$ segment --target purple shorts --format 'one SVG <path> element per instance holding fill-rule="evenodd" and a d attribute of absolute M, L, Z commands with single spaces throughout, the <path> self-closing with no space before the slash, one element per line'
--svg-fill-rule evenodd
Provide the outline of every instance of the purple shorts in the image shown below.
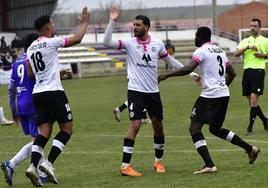
<path fill-rule="evenodd" d="M 36 137 L 38 134 L 38 130 L 34 116 L 35 115 L 19 115 L 20 121 L 25 135 L 30 135 L 32 137 Z"/>

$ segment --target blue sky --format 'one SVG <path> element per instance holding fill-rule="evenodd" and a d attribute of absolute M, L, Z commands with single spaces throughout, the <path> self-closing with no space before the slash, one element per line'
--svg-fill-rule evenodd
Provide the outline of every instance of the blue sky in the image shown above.
<path fill-rule="evenodd" d="M 111 3 L 115 4 L 119 4 L 120 1 L 121 1 L 122 6 L 124 9 L 135 8 L 141 8 L 166 7 L 170 7 L 189 6 L 194 5 L 194 1 L 198 7 L 198 5 L 211 4 L 211 0 L 65 0 L 59 0 L 59 1 L 60 12 L 80 12 L 84 6 L 88 6 L 89 9 L 96 9 L 100 8 L 100 4 L 101 5 L 105 7 L 111 4 Z M 217 0 L 217 4 L 224 4 L 243 3 L 247 3 L 253 0 Z"/>

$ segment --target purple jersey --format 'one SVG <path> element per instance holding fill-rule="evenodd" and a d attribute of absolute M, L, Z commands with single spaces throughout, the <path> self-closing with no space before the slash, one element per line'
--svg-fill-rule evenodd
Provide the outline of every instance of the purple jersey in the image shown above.
<path fill-rule="evenodd" d="M 17 111 L 18 115 L 24 115 L 31 114 L 35 113 L 34 107 L 32 99 L 32 93 L 35 82 L 36 81 L 28 77 L 27 72 L 26 66 L 27 60 L 27 55 L 25 52 L 21 57 L 17 59 L 15 63 L 13 64 L 11 77 L 10 82 L 13 82 L 16 88 L 17 104 Z"/>

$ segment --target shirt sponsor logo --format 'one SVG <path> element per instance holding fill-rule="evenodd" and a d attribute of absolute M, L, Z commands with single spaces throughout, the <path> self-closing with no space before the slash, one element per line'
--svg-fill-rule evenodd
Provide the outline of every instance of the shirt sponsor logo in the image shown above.
<path fill-rule="evenodd" d="M 148 64 L 143 64 L 137 63 L 136 65 L 139 67 L 147 68 L 151 68 L 155 69 L 156 67 L 156 66 Z"/>

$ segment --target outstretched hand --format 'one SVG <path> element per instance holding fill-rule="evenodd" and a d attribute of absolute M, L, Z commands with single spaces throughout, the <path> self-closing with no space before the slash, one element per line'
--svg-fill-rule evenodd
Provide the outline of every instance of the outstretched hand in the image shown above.
<path fill-rule="evenodd" d="M 160 74 L 158 77 L 158 83 L 161 83 L 159 82 L 168 78 L 166 74 Z"/>
<path fill-rule="evenodd" d="M 71 78 L 73 74 L 71 69 L 63 69 L 61 70 L 60 71 L 60 75 L 61 79 Z"/>
<path fill-rule="evenodd" d="M 120 12 L 118 8 L 114 6 L 112 6 L 110 10 L 110 19 L 114 21 L 116 21 L 120 14 Z"/>
<path fill-rule="evenodd" d="M 79 19 L 82 24 L 85 23 L 89 24 L 89 12 L 87 7 L 84 7 L 82 11 L 82 13 L 80 17 L 79 18 Z"/>
<path fill-rule="evenodd" d="M 197 85 L 200 86 L 201 84 L 201 78 L 198 74 L 197 76 L 194 76 L 194 80 Z"/>

